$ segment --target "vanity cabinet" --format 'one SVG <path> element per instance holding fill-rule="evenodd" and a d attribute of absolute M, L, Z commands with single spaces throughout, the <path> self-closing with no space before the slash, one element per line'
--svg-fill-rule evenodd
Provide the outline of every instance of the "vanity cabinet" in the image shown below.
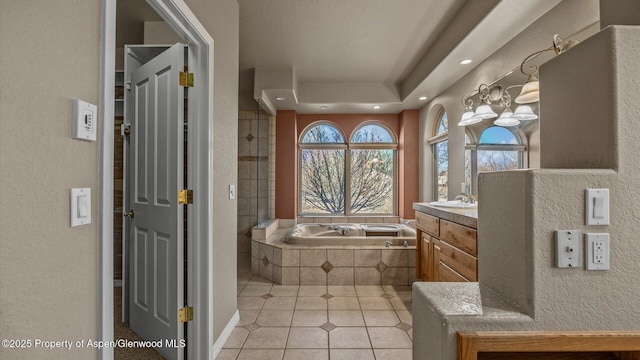
<path fill-rule="evenodd" d="M 449 282 L 477 282 L 477 229 L 438 217 L 437 210 L 431 215 L 416 210 L 417 243 L 416 250 L 416 276 L 424 281 Z"/>

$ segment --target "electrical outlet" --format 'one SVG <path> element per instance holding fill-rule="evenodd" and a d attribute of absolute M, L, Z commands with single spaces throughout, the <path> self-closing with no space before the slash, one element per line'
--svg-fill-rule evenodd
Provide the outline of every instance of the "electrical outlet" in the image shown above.
<path fill-rule="evenodd" d="M 557 230 L 555 239 L 556 243 L 556 267 L 561 268 L 576 268 L 581 267 L 581 232 L 578 230 Z"/>
<path fill-rule="evenodd" d="M 587 233 L 585 236 L 585 266 L 587 270 L 609 270 L 610 268 L 609 254 L 610 242 L 608 233 Z"/>

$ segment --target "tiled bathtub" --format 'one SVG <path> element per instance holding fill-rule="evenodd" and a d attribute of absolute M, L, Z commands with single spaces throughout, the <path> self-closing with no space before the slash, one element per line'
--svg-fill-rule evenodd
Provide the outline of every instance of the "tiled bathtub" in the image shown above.
<path fill-rule="evenodd" d="M 310 246 L 290 244 L 286 241 L 287 234 L 291 232 L 293 224 L 280 222 L 279 229 L 276 221 L 269 232 L 266 228 L 263 233 L 254 231 L 252 242 L 252 272 L 283 285 L 411 285 L 415 280 L 415 246 L 411 245 L 407 247 L 393 245 L 389 247 L 382 245 L 318 245 Z"/>

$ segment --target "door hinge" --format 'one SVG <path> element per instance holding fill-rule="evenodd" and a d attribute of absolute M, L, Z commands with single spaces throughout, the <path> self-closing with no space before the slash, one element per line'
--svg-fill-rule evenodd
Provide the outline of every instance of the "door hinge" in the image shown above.
<path fill-rule="evenodd" d="M 193 87 L 194 85 L 194 73 L 184 72 L 181 71 L 179 77 L 179 85 L 183 87 Z"/>
<path fill-rule="evenodd" d="M 183 323 L 185 322 L 192 321 L 193 320 L 194 312 L 193 307 L 186 306 L 178 310 L 178 317 L 179 323 Z"/>
<path fill-rule="evenodd" d="M 181 189 L 183 190 L 179 190 L 178 197 L 178 204 L 184 205 L 185 204 L 193 204 L 193 190 Z"/>

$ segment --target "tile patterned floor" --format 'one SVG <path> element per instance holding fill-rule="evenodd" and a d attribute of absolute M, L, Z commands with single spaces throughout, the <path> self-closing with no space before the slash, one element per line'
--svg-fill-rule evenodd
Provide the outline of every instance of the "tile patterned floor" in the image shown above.
<path fill-rule="evenodd" d="M 218 356 L 217 360 L 247 360 L 252 359 L 269 360 L 273 359 L 282 360 L 302 359 L 307 360 L 339 360 L 343 359 L 410 360 L 412 356 L 412 333 L 411 288 L 407 286 L 291 286 L 279 285 L 247 272 L 238 272 L 238 304 L 240 320 Z"/>

